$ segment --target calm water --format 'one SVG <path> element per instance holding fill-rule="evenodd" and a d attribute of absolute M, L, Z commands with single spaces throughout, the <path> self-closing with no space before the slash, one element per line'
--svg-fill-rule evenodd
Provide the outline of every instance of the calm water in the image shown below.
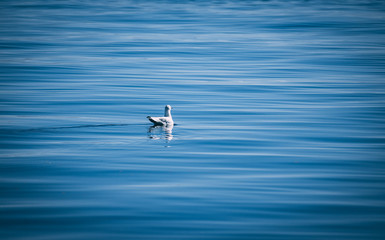
<path fill-rule="evenodd" d="M 385 2 L 381 1 L 160 1 L 76 1 L 2 0 L 0 6 L 0 149 L 0 239 L 93 239 L 174 240 L 313 239 L 385 239 Z M 152 128 L 145 116 L 162 116 L 165 104 L 172 104 L 174 120 L 178 124 L 172 129 Z"/>

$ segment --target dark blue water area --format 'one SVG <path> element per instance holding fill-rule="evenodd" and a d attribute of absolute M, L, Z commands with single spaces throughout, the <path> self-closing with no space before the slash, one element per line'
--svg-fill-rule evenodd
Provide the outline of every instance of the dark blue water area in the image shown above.
<path fill-rule="evenodd" d="M 0 7 L 0 239 L 126 239 L 225 240 L 330 239 L 359 240 L 385 239 L 385 2 L 372 0 L 326 1 L 173 1 L 169 0 L 131 1 L 48 1 L 30 0 L 14 1 L 2 0 Z M 146 116 L 162 116 L 166 104 L 173 106 L 172 115 L 176 124 L 172 127 L 152 127 Z"/>

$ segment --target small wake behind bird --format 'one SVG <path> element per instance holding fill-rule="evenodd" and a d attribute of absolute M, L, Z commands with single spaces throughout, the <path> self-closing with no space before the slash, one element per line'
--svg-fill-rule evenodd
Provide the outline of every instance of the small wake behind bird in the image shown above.
<path fill-rule="evenodd" d="M 150 134 L 149 138 L 156 139 L 163 138 L 158 136 L 165 134 L 164 138 L 170 140 L 173 138 L 172 133 L 173 126 L 175 125 L 171 115 L 171 111 L 172 107 L 168 104 L 165 109 L 164 117 L 152 117 L 148 116 L 149 121 L 153 123 L 148 132 Z M 126 123 L 120 123 L 116 124 L 112 123 L 108 123 L 104 124 L 90 124 L 67 126 L 39 127 L 35 128 L 17 129 L 0 129 L 0 133 L 6 133 L 29 132 L 34 132 L 56 130 L 88 128 L 115 127 L 131 126 L 145 125 L 146 124 Z"/>
<path fill-rule="evenodd" d="M 28 132 L 41 131 L 56 130 L 67 129 L 86 128 L 90 128 L 107 127 L 122 126 L 137 125 L 139 124 L 134 124 L 122 123 L 120 124 L 91 124 L 79 125 L 69 126 L 51 127 L 32 128 L 24 129 L 12 129 L 7 131 L 10 132 Z M 1 131 L 5 131 L 7 130 L 3 130 Z"/>

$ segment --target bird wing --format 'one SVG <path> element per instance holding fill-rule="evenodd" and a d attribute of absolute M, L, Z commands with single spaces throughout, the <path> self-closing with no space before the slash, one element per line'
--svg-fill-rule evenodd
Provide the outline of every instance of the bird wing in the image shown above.
<path fill-rule="evenodd" d="M 170 123 L 170 121 L 169 117 L 151 117 L 149 116 L 146 118 L 150 119 L 148 120 L 155 124 L 162 125 L 166 125 Z"/>

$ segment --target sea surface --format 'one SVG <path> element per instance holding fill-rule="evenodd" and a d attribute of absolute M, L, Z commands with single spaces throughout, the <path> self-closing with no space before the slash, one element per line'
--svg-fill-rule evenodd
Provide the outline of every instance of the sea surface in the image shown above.
<path fill-rule="evenodd" d="M 184 240 L 385 240 L 385 2 L 373 0 L 245 1 L 103 0 L 52 0 L 1 0 L 0 7 L 0 240 L 81 240 L 85 239 Z M 173 107 L 172 113 L 176 125 L 172 128 L 152 127 L 146 116 L 162 116 L 167 103 Z"/>

